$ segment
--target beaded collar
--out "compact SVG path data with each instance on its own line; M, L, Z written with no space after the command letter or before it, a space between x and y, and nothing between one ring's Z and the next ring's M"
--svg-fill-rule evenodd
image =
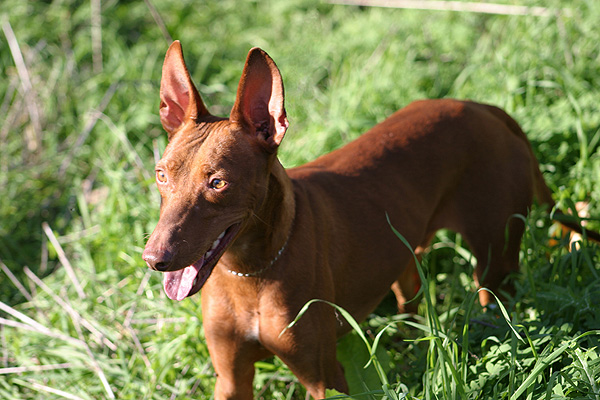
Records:
M231 270L228 270L228 272L236 276L243 277L256 277L260 275L273 266L278 259L285 250L287 246L291 234L292 228L287 237L285 242L282 246L278 251L275 257L271 260L269 264L260 270L248 273L243 273Z

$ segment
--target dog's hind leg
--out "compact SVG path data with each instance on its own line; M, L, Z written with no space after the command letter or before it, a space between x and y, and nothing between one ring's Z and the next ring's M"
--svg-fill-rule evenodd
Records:
M502 290L510 294L513 290L513 285L505 280L509 275L519 270L519 255L521 238L524 232L524 222L515 214L504 218L496 217L494 221L479 220L465 229L462 233L476 258L477 262L474 273L474 279L477 286L489 289L497 296L502 298ZM494 302L494 296L485 290L480 290L479 299L482 307Z
M427 250L436 232L432 232L427 234L421 245L417 246L414 250L416 258L411 255L409 262L406 265L397 280L392 284L391 289L396 297L398 310L398 314L409 313L416 314L419 302L415 297L419 292L421 285L421 280L417 268L417 262L420 263L423 257L423 253Z
M411 258L399 278L392 284L391 289L396 297L398 312L399 314L408 313L416 313L418 308L418 303L416 300L412 301L416 294L417 294L420 287L420 280L414 258ZM420 262L421 256L417 256Z

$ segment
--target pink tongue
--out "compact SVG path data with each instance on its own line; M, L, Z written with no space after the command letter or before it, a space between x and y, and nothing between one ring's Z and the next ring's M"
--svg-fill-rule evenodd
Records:
M165 292L170 299L180 301L186 298L192 289L195 279L202 265L204 260L202 259L194 264L177 271L165 272L163 282Z

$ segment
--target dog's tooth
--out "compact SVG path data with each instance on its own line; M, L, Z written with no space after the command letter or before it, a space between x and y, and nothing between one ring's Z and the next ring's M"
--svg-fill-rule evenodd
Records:
M225 236L225 232L224 230L212 244L211 248L206 252L205 257L206 258L210 257L210 256L220 243L222 238Z

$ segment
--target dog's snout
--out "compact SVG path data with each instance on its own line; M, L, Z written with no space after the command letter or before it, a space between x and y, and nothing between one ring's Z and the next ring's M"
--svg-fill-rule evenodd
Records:
M167 271L172 261L172 255L170 252L166 251L161 252L146 248L143 253L142 257L150 269L163 272Z

